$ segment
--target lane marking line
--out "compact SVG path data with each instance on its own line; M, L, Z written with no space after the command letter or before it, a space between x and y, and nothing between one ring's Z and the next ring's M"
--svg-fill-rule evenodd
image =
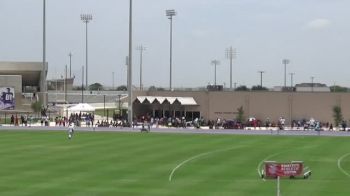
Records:
M172 179L176 171L181 167L187 163L191 161L199 158L202 157L212 154L220 152L227 151L231 150L246 147L244 146L237 146L235 147L234 147L212 151L207 152L198 154L187 159L178 164L176 167L174 167L169 176L169 181L172 181Z
M273 154L272 154L268 156L265 158L260 162L259 163L257 167L257 171L260 178L261 178L262 173L260 172L263 162L268 160L269 159L278 155L282 153L275 153ZM267 181L263 178L262 179L263 181Z
M346 153L348 154L345 154L338 159L337 162L338 169L344 174L349 177L350 177L350 174L342 168L341 163L344 158L349 156L350 154L350 153Z

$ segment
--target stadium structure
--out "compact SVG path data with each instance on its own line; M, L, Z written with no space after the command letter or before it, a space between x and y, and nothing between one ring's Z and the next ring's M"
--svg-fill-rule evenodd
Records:
M159 91L153 90L141 90L133 89L133 99L134 117L145 115L160 117L186 117L186 119L193 119L202 117L207 120L214 120L218 118L225 119L235 119L238 107L243 107L245 117L248 118L252 117L263 120L268 118L274 121L280 117L284 117L287 123L291 123L292 120L298 120L314 118L322 122L333 122L333 106L339 106L342 110L343 119L350 119L350 93L337 93L326 91L317 91L316 85L313 91L282 91L278 92L274 91L254 91L242 92L225 90L221 91L203 90L177 90L171 91L163 90ZM97 108L120 108L124 109L128 108L126 101L127 96L126 92L110 91L87 91L71 90L74 82L74 78L46 81L42 81L41 77L43 68L41 62L0 62L0 87L4 88L9 87L14 88L15 106L13 112L20 111L32 111L30 106L34 101L47 99L49 105L64 104L76 104L82 102L92 104ZM54 89L44 93L41 90L41 84L45 82ZM67 84L67 90L63 91L63 84Z

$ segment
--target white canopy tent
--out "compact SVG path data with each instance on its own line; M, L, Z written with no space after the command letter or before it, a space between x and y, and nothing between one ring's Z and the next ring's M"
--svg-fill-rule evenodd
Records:
M95 110L95 108L90 105L86 103L80 103L76 105L68 108L68 112L70 113L83 112L94 112Z

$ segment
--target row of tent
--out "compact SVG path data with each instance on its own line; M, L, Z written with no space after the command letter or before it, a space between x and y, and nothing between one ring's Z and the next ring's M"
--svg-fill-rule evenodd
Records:
M153 96L137 96L136 100L134 101L137 101L142 104L148 104L146 103L152 104L157 103L162 104L167 103L172 104L177 103L177 104L190 106L190 105L194 106L198 105L196 101L195 101L193 97L171 97Z

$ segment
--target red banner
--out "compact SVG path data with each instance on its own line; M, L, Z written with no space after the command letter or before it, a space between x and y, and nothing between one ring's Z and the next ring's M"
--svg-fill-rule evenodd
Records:
M285 177L296 176L303 175L303 164L302 162L282 163L269 162L265 162L265 175L268 177L278 177L276 176Z

